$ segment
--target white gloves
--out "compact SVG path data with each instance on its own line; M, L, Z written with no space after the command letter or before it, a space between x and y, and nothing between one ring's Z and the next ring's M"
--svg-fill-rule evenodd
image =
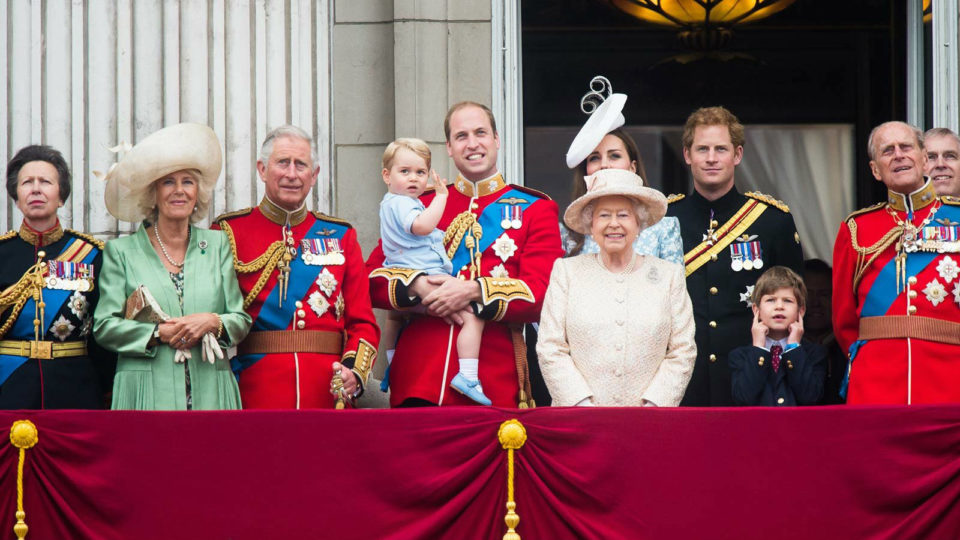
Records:
M217 359L224 359L224 354L212 332L205 333L201 339L202 353L202 359L213 365ZM176 349L174 359L175 363L184 363L188 359L193 358L189 349L184 350Z

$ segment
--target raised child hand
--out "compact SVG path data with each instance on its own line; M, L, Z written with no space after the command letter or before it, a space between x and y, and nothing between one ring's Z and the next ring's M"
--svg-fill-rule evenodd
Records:
M803 320L803 315L801 314L796 322L790 324L789 329L788 344L797 343L799 344L802 339L804 331Z
M754 318L751 329L753 346L763 348L766 344L766 339L769 329L766 325L759 320L759 310L754 306Z
M446 180L439 177L435 170L431 170L431 172L434 182L435 193L438 195L448 195L448 188L446 184Z

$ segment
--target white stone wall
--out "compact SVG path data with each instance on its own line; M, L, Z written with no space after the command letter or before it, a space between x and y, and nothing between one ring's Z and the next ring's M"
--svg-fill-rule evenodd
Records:
M61 212L62 224L107 238L132 229L130 224L116 222L103 208L103 185L91 171L105 171L116 159L107 149L121 141L134 143L163 126L186 121L209 124L217 133L224 150L224 167L209 215L256 204L263 191L254 166L259 145L268 129L284 123L295 123L317 137L323 171L330 171L330 32L332 15L328 1L303 0L7 0L0 9L0 72L4 79L0 91L0 147L5 163L20 147L35 143L50 144L64 153L73 172L73 194ZM311 208L330 210L330 177L326 172L310 200ZM5 230L19 225L21 217L10 199L0 206L0 228Z

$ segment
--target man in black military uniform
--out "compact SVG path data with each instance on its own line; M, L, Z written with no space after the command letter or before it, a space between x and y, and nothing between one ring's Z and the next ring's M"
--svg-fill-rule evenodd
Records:
M749 343L752 315L750 299L755 282L765 269L775 265L782 265L802 274L803 255L793 219L786 205L766 195L749 192L742 195L734 186L734 170L743 157L744 128L731 112L722 107L700 108L688 117L683 134L683 154L694 178L694 190L689 196L670 195L667 215L677 217L680 223L688 290L693 304L696 327L697 357L693 374L681 406L732 406L730 370L726 355L734 348Z

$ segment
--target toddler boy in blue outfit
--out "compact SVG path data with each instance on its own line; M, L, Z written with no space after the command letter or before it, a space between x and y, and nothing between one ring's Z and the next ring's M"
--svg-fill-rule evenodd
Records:
M386 267L419 269L430 275L445 275L452 279L452 265L443 244L443 232L436 228L443 214L448 194L446 183L431 168L431 155L428 145L423 140L412 138L400 138L389 144L382 157L382 177L389 189L380 204L381 237ZM479 351L484 322L467 309L458 314L463 322L457 340L457 351L459 359L459 372L451 382L451 387L482 405L491 405L490 401L484 394L478 376ZM387 351L388 367L392 360L397 337L402 324L402 315L397 312L390 312L380 341L390 347ZM435 195L427 208L419 199L427 187L428 172L433 174Z

